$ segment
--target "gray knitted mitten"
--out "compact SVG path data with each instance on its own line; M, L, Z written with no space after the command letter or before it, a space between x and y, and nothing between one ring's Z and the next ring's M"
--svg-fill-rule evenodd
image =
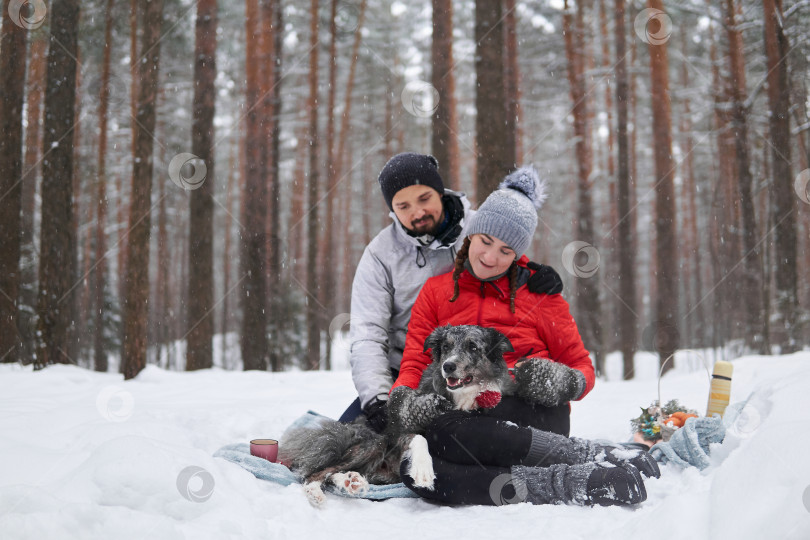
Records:
M586 383L583 373L563 364L540 358L530 358L523 362L519 367L515 368L516 391L518 396L528 401L549 407L557 406L568 401L578 398L584 390Z
M531 444L528 454L521 463L525 465L534 466L538 466L560 464L567 464L571 465L575 464L584 463L589 460L584 459L579 448L575 446L571 439L562 435L546 431L542 431L534 428L530 428L532 433Z
M574 465L557 464L546 467L513 466L511 470L514 488L520 500L534 504L554 504L597 505L606 506L636 504L646 500L646 491L640 476L633 466L619 467L593 463Z
M453 407L452 403L442 396L435 394L418 394L412 389L406 386L399 386L393 390L388 401L388 409L389 421L397 431L405 433L424 433L425 429L432 420L444 413L450 411Z
M588 479L597 466L591 462L587 464L573 465L558 464L547 467L537 467L515 466L511 468L512 476L515 489L520 499L533 504L560 504L569 503L581 505L585 505L589 502L587 488Z

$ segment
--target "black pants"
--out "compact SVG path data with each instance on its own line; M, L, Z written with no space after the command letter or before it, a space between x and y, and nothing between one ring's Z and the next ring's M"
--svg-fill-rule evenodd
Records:
M531 445L531 427L568 436L570 427L570 410L568 404L552 408L532 405L516 397L504 397L498 406L490 410L468 412L452 411L437 418L428 426L425 434L433 461L433 466L436 477L433 490L415 487L412 479L407 473L411 463L406 459L401 466L401 477L406 486L423 497L449 504L466 504L497 505L515 499L516 495L512 485L510 467L521 463L528 453Z

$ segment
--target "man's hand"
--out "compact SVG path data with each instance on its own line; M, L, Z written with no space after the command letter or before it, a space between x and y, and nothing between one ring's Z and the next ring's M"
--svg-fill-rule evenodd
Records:
M527 285L530 292L537 294L558 294L562 292L563 288L563 284L559 275L552 267L529 261L527 267L535 272L528 278Z
M452 403L444 397L437 394L417 394L412 388L405 386L399 386L392 391L388 404L388 413L392 424L399 431L406 433L424 433L425 429L432 420L444 413L450 411L453 407Z
M563 364L540 358L521 359L515 366L515 380L517 387L517 395L528 401L549 407L553 407L574 399L580 396L585 387L585 379L582 373Z
M369 426L377 433L381 433L385 430L388 420L387 402L378 398L375 398L367 404L363 411L366 415Z

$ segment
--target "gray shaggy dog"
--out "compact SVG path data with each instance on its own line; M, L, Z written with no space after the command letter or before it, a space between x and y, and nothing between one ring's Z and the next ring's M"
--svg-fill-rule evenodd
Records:
M368 426L365 415L350 423L341 423L324 417L316 427L307 426L290 430L284 434L280 443L279 459L303 478L306 496L315 507L325 502L322 484L327 481L349 495L356 495L368 489L369 484L391 484L400 482L400 464L403 458L410 454L411 467L408 472L417 486L431 488L435 477L426 439L420 434L432 419L419 405L430 401L429 410L446 411L451 409L470 410L479 407L478 397L514 394L514 385L502 355L513 350L508 338L496 330L475 326L448 326L437 329L425 340L424 351L431 349L432 362L424 372L418 389L393 393L388 404L390 420L384 434L378 434Z

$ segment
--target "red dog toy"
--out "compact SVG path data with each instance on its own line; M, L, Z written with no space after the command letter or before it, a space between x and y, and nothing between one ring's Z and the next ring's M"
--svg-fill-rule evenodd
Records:
M499 404L501 400L502 396L500 392L490 391L492 390L488 390L480 393L476 398L476 402L480 408L488 409L493 408Z

